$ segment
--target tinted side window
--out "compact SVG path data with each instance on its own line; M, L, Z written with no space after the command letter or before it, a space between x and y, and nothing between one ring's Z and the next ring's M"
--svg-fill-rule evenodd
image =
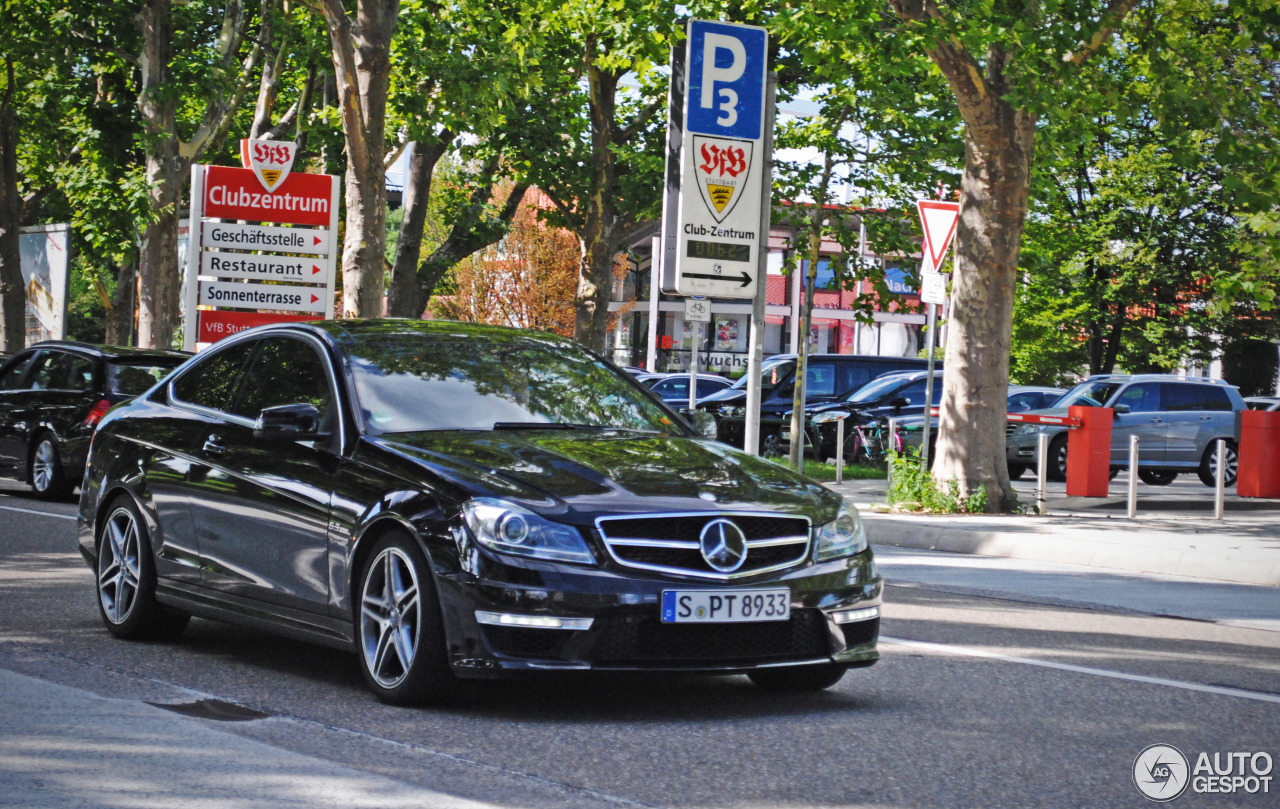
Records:
M216 410L228 411L245 364L257 342L248 341L217 352L192 367L173 383L174 396L180 401Z
M1014 413L1028 411L1039 407L1040 394L1033 392L1025 392L1010 396L1008 404L1008 412Z
M1133 384L1120 392L1111 405L1129 405L1131 412L1152 412L1162 410L1160 391L1160 385L1154 383Z
M261 348L251 365L239 401L232 412L245 418L256 419L264 408L292 404L313 404L323 415L327 409L331 396L325 364L314 348L301 340L284 337L269 337L260 340Z
M710 380L699 380L696 387L698 397L703 397L724 388L724 385Z
M908 399L910 405L920 406L924 403L926 390L926 380L919 380L901 388L896 392L890 395L889 400L891 402L896 399L901 398ZM940 398L941 388L941 384L935 384L935 399Z
M0 390L19 390L28 388L25 379L37 356L35 352L13 364L0 378Z
M1232 410L1231 402L1225 390L1217 386L1192 384L1166 384L1162 386L1163 409L1169 411L1217 411Z
M89 358L76 355L67 355L67 374L63 382L63 389L78 391L90 391L94 388L95 362Z
M806 397L813 396L833 396L836 392L836 375L834 363L821 363L807 366L805 393Z

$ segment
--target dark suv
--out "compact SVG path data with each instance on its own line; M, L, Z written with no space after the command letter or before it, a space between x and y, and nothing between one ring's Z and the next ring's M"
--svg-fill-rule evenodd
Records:
M28 482L37 496L48 498L64 497L81 479L90 438L98 421L116 404L146 391L191 356L185 352L107 347L67 341L41 342L8 359L0 368L0 472Z
M1182 472L1196 472L1205 485L1215 485L1217 438L1228 440L1224 477L1228 486L1235 482L1237 467L1235 435L1236 412L1247 408L1237 389L1220 379L1190 378L1153 374L1139 375L1111 374L1093 376L1064 395L1053 408L1034 412L1046 415L1066 415L1071 405L1102 406L1114 409L1110 464L1113 469L1127 467L1130 435L1139 436L1139 479L1150 485L1167 485ZM1052 479L1063 480L1066 474L1067 428L1058 426L1026 424L1011 428L1007 440L1008 465L1032 467L1036 462L1037 435L1042 432L1050 434L1048 474Z
M841 400L873 379L891 372L925 370L928 360L916 358L860 355L814 354L808 357L805 392L805 406ZM784 415L793 408L796 355L788 354L767 358L762 386L760 453L771 457L781 454L783 445L781 433L785 423ZM744 435L746 391L735 387L712 396L699 403L699 408L715 414L720 441L741 447Z
M811 451L816 444L818 459L836 456L837 421L850 416L853 424L866 425L882 419L923 414L928 375L927 371L891 372L877 378L837 401L810 405L805 408L806 449ZM934 374L934 382L932 394L934 407L940 402L942 390L942 372L939 368ZM790 447L790 423L783 423L783 446ZM784 417L789 421L789 411Z

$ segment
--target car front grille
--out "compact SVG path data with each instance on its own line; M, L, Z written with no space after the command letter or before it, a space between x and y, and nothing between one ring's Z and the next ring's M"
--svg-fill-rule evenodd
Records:
M642 517L605 517L597 520L597 528L611 557L620 565L643 570L720 581L726 581L783 569L802 563L808 556L811 529L809 520L802 517L772 514L707 512L692 514L647 515ZM701 532L708 522L721 518L730 520L741 529L746 540L747 553L741 567L730 573L717 572L704 559L699 546Z
M594 662L603 665L649 665L705 663L720 665L750 665L761 662L809 659L831 654L825 617L818 609L795 609L787 621L703 624L662 624L656 612L632 612L616 614L602 621L592 657Z
M1006 437L1012 436L1014 432L1020 424L1019 422L1009 422L1006 426Z

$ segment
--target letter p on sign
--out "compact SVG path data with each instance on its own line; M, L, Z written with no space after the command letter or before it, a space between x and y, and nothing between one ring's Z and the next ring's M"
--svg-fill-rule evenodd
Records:
M698 20L690 22L688 46L688 102L687 131L711 136L753 140L761 138L762 133L765 74L767 59L767 36L764 29L753 26Z

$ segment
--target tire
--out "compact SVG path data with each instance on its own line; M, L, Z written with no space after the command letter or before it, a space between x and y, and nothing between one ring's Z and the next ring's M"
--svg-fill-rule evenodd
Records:
M834 686L844 675L847 669L845 666L834 664L815 665L765 669L749 672L748 676L755 685L764 690L774 692L811 692L820 691Z
M1170 484L1177 478L1179 473L1175 471L1148 469L1139 469L1138 476L1143 483L1154 486L1165 486Z
M1108 480L1114 480L1118 475L1120 471L1120 467L1110 467L1108 475Z
M1206 486L1215 487L1217 483L1215 477L1217 461L1216 440L1211 442L1206 449L1197 472L1200 479ZM1238 451L1235 441L1226 440L1226 457L1224 481L1225 486L1235 485L1238 473Z
M144 522L136 506L130 498L123 496L113 501L98 529L96 579L97 601L102 619L107 628L115 637L128 640L157 640L174 638L182 632L190 620L190 615L158 603L155 598L156 580L149 542Z
M370 689L385 703L396 705L420 705L439 701L453 692L456 682L448 666L441 611L430 567L423 553L411 537L397 530L384 536L377 541L360 573L357 592L356 635L361 672Z
M1008 464L1008 476L1011 481L1021 479L1028 469L1027 465L1019 464Z
M1061 482L1066 480L1068 433L1064 432L1056 436L1050 441L1048 449L1049 455L1049 461L1047 471L1047 476L1050 480Z
M783 453L781 447L781 438L777 432L763 436L760 445L760 456L767 458L773 458L782 457Z
M64 499L70 492L72 488L67 479L54 436L50 433L43 432L32 447L28 461L28 482L36 497L46 500Z

